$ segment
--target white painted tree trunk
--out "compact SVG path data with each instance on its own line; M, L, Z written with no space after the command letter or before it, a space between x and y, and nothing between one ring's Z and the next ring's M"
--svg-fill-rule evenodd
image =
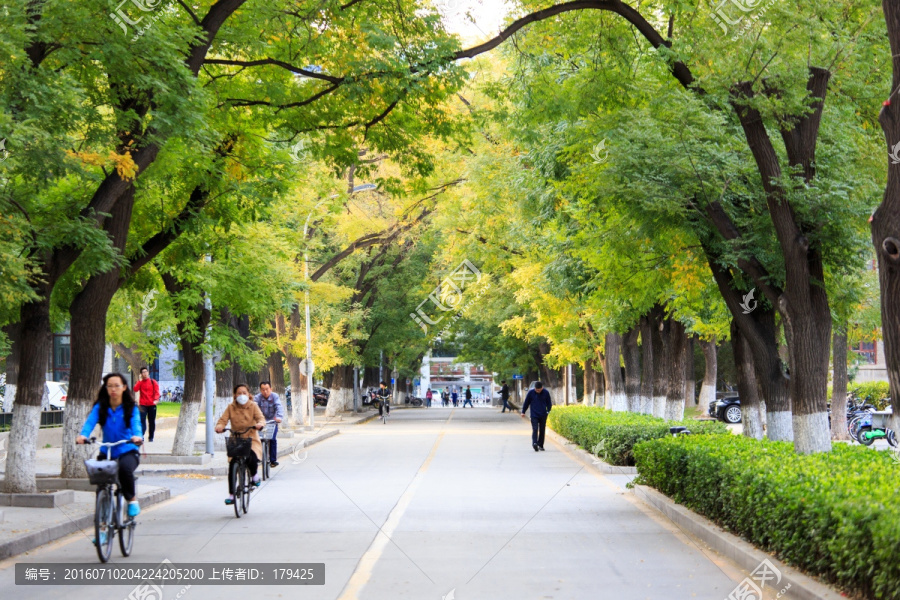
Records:
M700 405L703 411L707 412L710 403L716 399L716 390L714 385L710 385L704 382L701 388L699 400Z
M15 403L15 397L17 385L15 384L7 383L5 395L3 399L3 412L13 412L13 408Z
M792 417L791 411L769 411L766 415L766 431L768 439L775 441L793 441L794 437ZM826 417L826 426L827 424L827 415Z
M40 426L41 408L37 406L30 406L22 404L15 404L13 412L13 423L8 440L8 455L6 461L5 477L3 485L3 491L9 493L33 493L37 491L36 480L36 453L37 437Z
M66 418L63 425L62 467L61 476L69 478L77 478L88 477L83 461L91 456L94 449L87 445L75 445L75 440L93 406L93 401L83 402L76 402L70 397L66 403ZM134 410L138 411L139 407L135 405Z
M352 409L353 388L333 388L331 391L325 413L327 418L332 418L340 413Z
M671 421L680 421L684 419L685 398L670 400L666 400L665 414L664 419Z
M817 452L831 452L831 439L827 411L804 415L793 415L793 427L795 438L795 451L801 454L809 454Z
M764 436L762 411L752 410L742 410L742 417L743 435L754 439L761 440Z
M640 398L640 413L649 415L653 414L653 401L652 397L642 395Z
M214 426L225 411L228 405L229 404L234 401L232 396L216 396L214 400ZM225 435L214 434L214 450L217 451L224 452L226 449Z
M659 418L665 418L666 412L666 396L662 395L663 396L654 396L652 399L652 415Z
M175 439L173 443L172 454L176 456L192 456L195 450L195 445L196 432L200 411L200 402L182 402L176 432Z
M617 412L626 412L628 409L628 398L626 394L622 393L613 394L609 393L609 410Z

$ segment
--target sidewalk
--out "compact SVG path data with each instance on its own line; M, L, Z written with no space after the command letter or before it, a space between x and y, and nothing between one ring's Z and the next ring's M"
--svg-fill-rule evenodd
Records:
M36 457L39 489L74 489L74 501L54 508L39 508L0 506L0 560L23 553L81 530L88 539L93 537L94 489L87 480L60 480L61 450L57 448L38 448ZM227 456L225 450L216 450L212 458L202 452L205 445L205 424L198 425L195 446L197 450L194 457L183 457L197 460L199 464L181 464L157 461L182 459L170 455L176 431L174 424L161 423L162 427L157 427L153 444L146 443L142 451L142 462L135 475L156 476L184 474L198 476L223 476L227 474ZM330 419L317 411L314 430L278 430L278 456L282 457L294 454L296 461L304 460L307 447L340 433L340 428L365 423L377 416L377 412L371 410L360 414L344 413ZM139 479L137 489L140 505L145 508L169 499L171 494L168 488L142 485ZM5 461L0 461L0 469L5 467ZM223 439L225 435L215 435Z

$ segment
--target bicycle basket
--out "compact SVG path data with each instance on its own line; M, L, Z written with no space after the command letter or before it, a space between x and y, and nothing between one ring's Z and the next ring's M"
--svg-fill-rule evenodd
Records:
M118 470L118 462L114 460L97 460L89 459L84 461L87 471L90 483L96 485L114 484L117 480Z
M260 437L263 439L271 440L275 434L276 423L267 423L265 428L260 433Z
M250 437L243 437L232 435L226 438L226 444L227 456L231 458L238 457L245 457L251 452L252 440Z

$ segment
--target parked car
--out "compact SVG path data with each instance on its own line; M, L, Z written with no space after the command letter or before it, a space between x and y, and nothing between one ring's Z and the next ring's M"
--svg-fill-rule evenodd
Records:
M67 397L67 382L59 382L47 381L45 384L45 392L48 397L50 410L64 410Z
M730 424L740 423L742 420L742 416L739 396L736 395L732 396L726 396L710 402L708 410L710 416Z

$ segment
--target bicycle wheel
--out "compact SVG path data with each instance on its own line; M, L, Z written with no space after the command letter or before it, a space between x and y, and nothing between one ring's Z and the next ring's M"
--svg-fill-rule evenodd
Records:
M857 436L857 440L862 444L867 446L871 446L874 442L875 438L868 435L872 430L872 426L864 426L859 429Z
M109 559L111 555L115 530L114 524L113 503L109 488L104 487L97 490L95 510L95 543L98 556L101 562L106 563Z
M262 440L262 463L260 467L260 472L261 478L264 482L269 476L269 445L268 440Z
M233 492L233 499L234 497L233 507L237 518L241 518L241 503L243 480L242 482L243 469L242 465L239 461L231 470L231 488ZM237 461L239 460L233 457L232 461Z
M135 523L134 518L128 517L126 513L127 509L126 503L121 493L116 493L116 513L118 516L119 544L120 550L123 556L128 557L132 552Z
M249 471L249 467L245 464L242 470L241 478L243 486L242 501L241 500L242 508L245 515L249 510L252 483L252 477Z

